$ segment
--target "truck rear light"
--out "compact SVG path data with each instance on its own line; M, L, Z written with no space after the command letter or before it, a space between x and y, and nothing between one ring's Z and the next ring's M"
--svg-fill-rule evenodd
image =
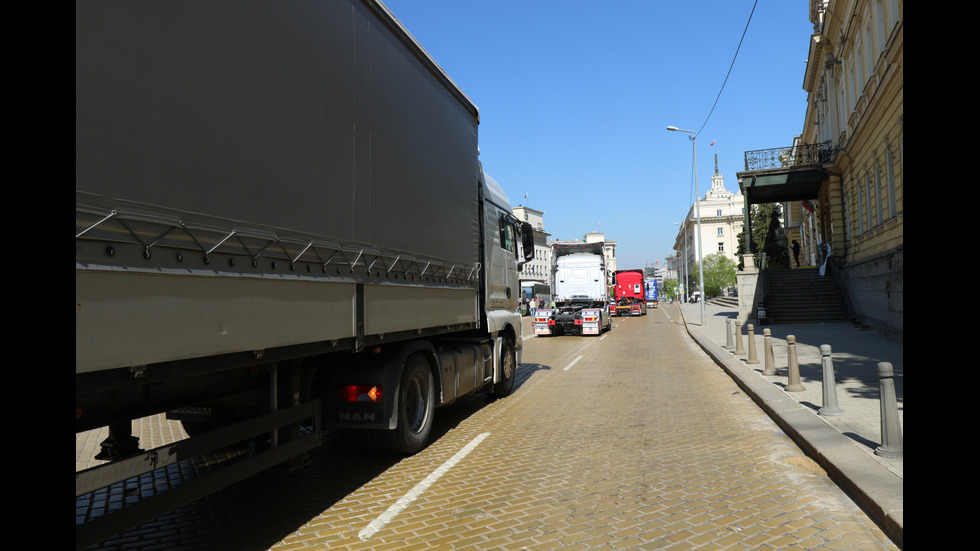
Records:
M376 385L348 385L340 387L341 402L380 402L382 398L382 390L380 386Z

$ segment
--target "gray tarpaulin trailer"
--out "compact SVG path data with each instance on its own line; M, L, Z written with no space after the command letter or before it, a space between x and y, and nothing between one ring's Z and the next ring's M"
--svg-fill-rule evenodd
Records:
M235 423L252 422L249 438L271 440L270 464L318 444L320 423L361 431L378 446L412 453L426 444L432 409L471 392L510 393L521 344L518 267L531 252L529 228L515 219L504 191L484 173L478 158L478 109L380 2L365 0L259 2L211 1L127 2L107 1L76 2L76 432L110 426L101 454L125 477L125 458L144 452L128 436L131 419L167 411L199 439L222 443ZM76 529L76 543L90 541L135 520L116 513ZM76 498L106 480L104 473L76 473ZM315 423L312 433L300 437L299 425Z

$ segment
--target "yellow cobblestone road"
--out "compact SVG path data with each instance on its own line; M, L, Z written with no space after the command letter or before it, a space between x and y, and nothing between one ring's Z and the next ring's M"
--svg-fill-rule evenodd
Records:
M299 471L266 473L157 521L128 540L151 539L152 528L169 535L167 549L501 549L898 549L876 525L690 340L672 307L661 307L643 317L615 319L615 328L601 337L557 337L528 339L514 395L502 400L476 398L441 412L437 438L425 451L405 459L341 450L331 439L311 456L311 465Z

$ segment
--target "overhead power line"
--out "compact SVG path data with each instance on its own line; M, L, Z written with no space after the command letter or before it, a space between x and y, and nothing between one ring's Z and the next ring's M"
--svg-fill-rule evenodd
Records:
M698 136L707 124L721 96L731 72L746 34L758 1L756 0L754 3L747 22L744 29L737 48L728 71L721 87L709 113L701 127L697 132Z

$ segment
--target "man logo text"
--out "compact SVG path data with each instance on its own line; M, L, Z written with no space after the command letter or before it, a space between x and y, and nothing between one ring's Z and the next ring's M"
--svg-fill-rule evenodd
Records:
M375 421L375 414L371 413L339 413L338 417L340 421Z

